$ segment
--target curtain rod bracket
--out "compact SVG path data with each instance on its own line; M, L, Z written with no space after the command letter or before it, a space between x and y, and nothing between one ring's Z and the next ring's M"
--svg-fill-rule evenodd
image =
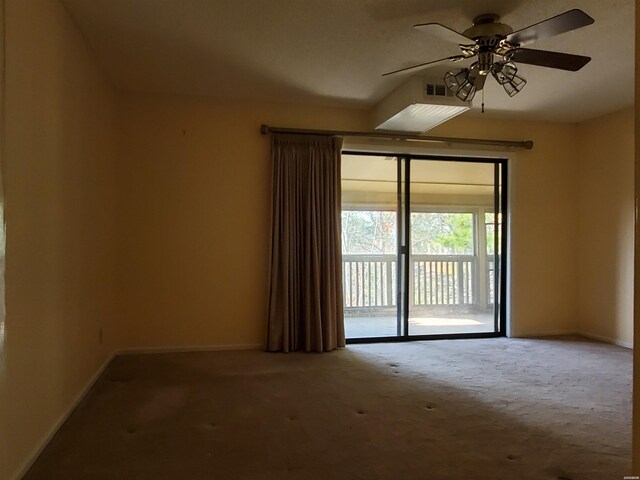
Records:
M466 144L492 146L516 148L530 150L533 148L533 141L529 140L517 141L467 138L445 137L428 136L411 134L406 134L398 132L384 131L365 132L359 131L320 130L289 128L273 127L263 124L260 130L262 135L276 133L310 135L322 135L346 137L356 137L379 138L398 140L407 140L431 142L443 143L451 145L460 144Z

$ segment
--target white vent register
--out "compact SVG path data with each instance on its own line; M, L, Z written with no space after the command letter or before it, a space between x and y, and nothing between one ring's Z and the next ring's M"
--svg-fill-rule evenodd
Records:
M411 77L408 81L392 92L374 108L373 113L374 126L376 130L396 131L410 133L420 133L428 130L470 109L471 102L461 101L450 92L440 80L433 80L420 77Z

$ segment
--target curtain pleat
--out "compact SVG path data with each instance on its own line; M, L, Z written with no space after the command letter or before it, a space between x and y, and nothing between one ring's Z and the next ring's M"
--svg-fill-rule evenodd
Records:
M321 352L343 347L345 343L343 317L341 251L341 211L340 156L342 140L334 137L293 135L271 135L271 153L273 165L272 190L272 227L269 302L266 350L286 352L300 350Z

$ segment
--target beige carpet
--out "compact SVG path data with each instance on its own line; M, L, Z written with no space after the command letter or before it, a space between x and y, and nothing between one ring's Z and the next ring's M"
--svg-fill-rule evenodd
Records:
M125 356L117 357L28 473L26 479L440 479L525 479L618 480L629 473L632 351L573 337L558 339L517 340L505 339L459 340L353 346L328 354L271 354L251 351Z

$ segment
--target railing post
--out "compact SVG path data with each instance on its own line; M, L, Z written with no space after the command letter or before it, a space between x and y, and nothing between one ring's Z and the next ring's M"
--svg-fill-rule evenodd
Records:
M487 248L486 233L485 210L480 209L476 215L477 231L477 250L477 260L475 276L477 288L477 292L476 303L483 308L488 306L488 290L487 286L489 272L488 274Z
M393 264L392 260L385 261L386 269L386 302L387 306L393 306L393 285L392 272Z
M412 259L410 259L409 266L409 285L407 286L409 294L411 295L410 304L410 306L414 306L416 305L415 300L415 284L414 280L415 270L414 265L415 261Z
M343 257L342 264L342 269L343 291L343 298L344 296L343 303L345 307L349 306L348 302L349 294L347 286L347 272L346 263Z
M458 299L458 304L461 305L465 304L465 298L464 291L465 293L464 284L464 260L456 260L457 279Z

